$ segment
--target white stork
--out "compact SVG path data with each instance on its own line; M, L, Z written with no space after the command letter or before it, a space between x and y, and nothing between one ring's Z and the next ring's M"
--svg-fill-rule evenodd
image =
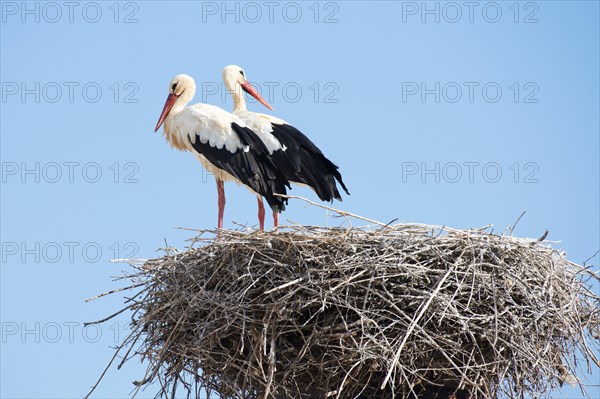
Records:
M233 113L246 123L246 125L256 133L264 143L276 165L290 182L306 185L313 189L321 200L330 202L334 199L342 200L336 184L336 180L348 195L350 194L344 183L336 165L328 159L314 143L300 131L283 120L270 115L246 111L246 105L242 90L250 94L272 111L272 108L258 93L247 80L244 70L235 64L223 68L222 78L227 88L232 95L234 107ZM264 207L261 200L258 201L259 215L264 214ZM278 214L274 212L273 217L276 222Z
M174 77L169 84L169 94L156 126L155 133L164 124L164 134L172 147L179 150L192 152L209 172L215 176L218 193L218 228L222 229L225 203L224 181L234 181L244 185L258 196L258 203L262 204L262 197L265 197L275 215L285 208L283 199L273 194L286 194L286 187L290 184L283 174L269 157L269 151L257 135L238 117L217 107L206 104L196 104L186 107L195 94L196 86L193 78L183 73ZM265 226L261 222L261 229Z

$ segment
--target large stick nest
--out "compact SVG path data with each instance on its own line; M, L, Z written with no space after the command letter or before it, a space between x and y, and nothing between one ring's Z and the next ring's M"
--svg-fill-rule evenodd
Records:
M168 250L165 257L144 262L131 277L141 290L128 303L133 312L132 333L119 349L129 349L124 361L137 355L149 362L147 373L139 386L160 380L163 396L198 395L201 389L221 398L401 398L431 395L432 386L459 392L457 396L496 398L501 397L544 396L563 382L578 383L576 371L597 365L600 330L599 298L591 290L598 281L598 274L565 259L563 254L540 241L493 234L484 229L463 231L417 225L397 225L374 229L293 227L270 233L222 230L219 238L204 239L211 231L203 231L196 247L185 252Z

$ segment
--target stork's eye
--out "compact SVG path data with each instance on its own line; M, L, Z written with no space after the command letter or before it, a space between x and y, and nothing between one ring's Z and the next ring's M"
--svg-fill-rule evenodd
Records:
M243 70L241 70L239 71L242 76L244 76L244 74Z
M174 83L172 86L172 91L176 91L175 90L177 86L177 83Z

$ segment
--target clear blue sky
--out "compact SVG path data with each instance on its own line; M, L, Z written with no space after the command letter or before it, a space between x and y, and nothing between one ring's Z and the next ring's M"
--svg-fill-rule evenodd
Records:
M50 3L1 1L1 111L2 205L1 323L1 398L77 398L85 394L112 355L110 347L125 336L127 317L120 317L96 329L84 329L82 323L105 317L120 307L121 295L85 304L84 299L124 284L110 280L127 267L109 262L113 257L156 257L164 243L183 248L192 234L174 227L206 228L216 226L216 192L213 178L205 174L193 156L171 150L161 135L152 132L166 98L168 81L177 73L191 74L200 87L195 99L231 109L232 104L220 83L222 66L239 63L281 116L305 132L339 165L352 194L336 206L377 220L428 223L464 228L493 224L498 232L513 224L523 211L527 212L518 225L515 235L538 238L546 230L572 261L582 263L599 249L599 7L597 1L475 2L470 7L461 2L264 2L246 3L154 1ZM256 201L245 189L228 184L225 226L256 223ZM142 378L144 367L133 362L120 371L110 370L95 397L124 398L132 391L131 381ZM305 224L338 225L324 211L293 202L281 219ZM596 368L588 382L592 396L600 397L600 371ZM578 390L556 391L555 397L580 398ZM291 193L315 199L312 193L296 187ZM155 391L148 389L141 397L152 397ZM251 101L251 110L266 111Z

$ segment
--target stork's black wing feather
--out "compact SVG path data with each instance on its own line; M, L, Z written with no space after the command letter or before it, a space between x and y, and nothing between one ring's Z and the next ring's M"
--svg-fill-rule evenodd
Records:
M273 194L287 194L286 187L289 187L289 181L277 167L269 156L268 150L260 139L253 131L246 127L242 127L232 122L231 127L238 136L245 148L232 153L224 147L220 149L211 146L208 142L203 144L197 136L195 143L191 143L194 149L215 166L227 172L265 198L272 209L279 212L285 209L286 200Z
M277 166L284 174L288 180L308 185L314 189L320 199L324 201L342 200L336 184L336 179L348 196L350 194L342 179L338 166L331 162L309 138L293 126L286 124L273 124L271 133L286 147L285 151L276 151L271 155Z

